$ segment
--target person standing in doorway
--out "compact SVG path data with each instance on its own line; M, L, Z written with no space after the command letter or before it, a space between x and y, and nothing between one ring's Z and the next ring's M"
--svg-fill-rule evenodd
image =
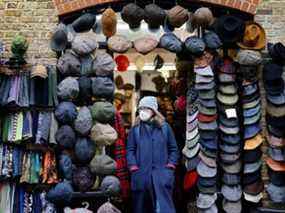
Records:
M157 99L152 96L146 96L140 100L138 107L139 115L135 124L129 132L127 143L127 160L128 166L131 172L131 183L132 197L133 213L176 213L172 197L172 193L175 179L174 174L177 163L178 163L179 153L175 137L171 128L164 118L161 113L158 112L158 106Z

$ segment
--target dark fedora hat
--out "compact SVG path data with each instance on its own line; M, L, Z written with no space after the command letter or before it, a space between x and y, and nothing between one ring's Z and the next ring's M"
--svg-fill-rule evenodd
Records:
M244 174L243 177L243 185L248 185L256 182L257 181L261 180L261 168L256 171L252 173Z
M279 61L284 60L285 58L285 46L280 42L274 44L272 43L268 43L268 50L269 54L274 60Z
M85 13L87 14L84 14L79 17L72 23L72 28L73 26L74 31L78 33L88 31L93 27L96 21L96 17L95 15L90 13Z
M60 52L66 49L68 44L67 30L66 25L65 25L61 23L61 24L58 25L53 34L51 38L50 45L51 49L56 52Z
M141 22L144 18L145 13L143 9L134 3L130 3L123 7L123 8L121 12L121 16L123 21L127 23L131 29L137 28L140 26Z
M225 45L226 44L231 44L240 41L243 36L245 28L245 22L241 19L235 16L231 15L224 15L216 20L213 26L216 32L219 36Z

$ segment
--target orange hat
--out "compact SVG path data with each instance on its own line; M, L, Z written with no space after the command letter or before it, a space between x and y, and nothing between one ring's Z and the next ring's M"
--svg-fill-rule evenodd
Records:
M102 29L103 33L106 37L110 37L116 34L117 21L117 17L115 12L110 7L103 12L101 21L102 25Z
M251 150L255 149L260 145L262 144L263 140L263 138L261 134L257 134L256 136L250 139L246 140L244 146L244 150Z
M184 190L187 191L191 189L191 188L195 186L198 180L198 175L196 171L194 170L192 171L188 171L185 176L184 179Z
M283 172L285 171L285 163L283 162L274 161L274 160L268 157L266 160L267 165L274 171Z
M259 50L264 48L266 44L266 36L265 31L261 25L255 22L251 21L247 22L246 21L246 26L244 34L243 41L238 43L238 46L245 49Z

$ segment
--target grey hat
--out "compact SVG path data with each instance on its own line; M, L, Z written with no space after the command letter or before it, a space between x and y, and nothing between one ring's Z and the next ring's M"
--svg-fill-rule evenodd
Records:
M218 78L221 83L234 83L236 79L236 76L231 74L223 73L219 73Z
M199 154L200 159L208 166L212 168L216 168L217 166L216 159L214 158L209 157L205 155L203 151L200 151Z
M206 130L217 130L218 126L216 121L214 120L215 121L205 123L203 122L199 122L198 127L199 125L199 129Z
M92 91L94 96L98 98L103 98L110 99L113 97L115 88L113 81L108 77L94 77L96 78L92 78Z
M242 209L242 207L241 200L235 201L235 202L227 200L228 199L223 199L222 206L223 204L223 210L227 213L241 213Z
M199 93L199 97L204 100L214 99L216 95L216 94L215 90L200 90Z
M60 23L56 28L54 33L53 34L50 42L50 46L52 50L56 52L60 52L66 49L67 45L68 45L68 41L66 25Z
M235 174L240 173L242 164L240 160L236 161L235 163L231 164L227 164L221 163L221 166L224 171L230 174Z
M46 199L51 202L58 205L59 204L66 204L70 203L71 199L72 199L73 189L69 181L62 181L64 182L57 183L53 188L49 190L46 196Z
M134 47L136 51L144 55L148 54L149 53L155 49L157 47L158 43L157 39L153 36L151 35L147 35L147 36L139 38L134 41Z
M96 16L93 14L89 13L85 13L73 21L72 26L74 30L74 31L78 33L88 31L93 27L96 21Z
M213 205L217 199L217 196L216 192L215 194L207 194L199 193L199 195L197 199L197 202L196 203L198 208L203 209L207 209L211 207Z
M233 95L226 95L219 92L217 94L217 99L222 103L228 105L234 105L238 102L238 98L239 98L237 94Z
M198 125L198 119L196 119L191 122L187 122L186 129L186 131L193 131Z
M106 193L115 194L121 193L120 192L120 183L119 179L115 176L106 176L102 181L100 188L100 190Z
M242 195L242 190L240 185L233 186L229 186L224 184L225 185L222 185L221 191L223 195L226 199L230 201L234 201L235 202L240 200Z
M72 102L61 102L56 108L55 112L55 116L58 122L60 122L62 124L71 124L75 120L77 116L77 112L76 107Z
M256 66L262 63L262 57L260 52L259 51L247 50L240 50L237 55L237 57L236 59L239 64L243 65L252 66Z
M84 106L79 109L78 114L74 122L74 128L79 134L84 135L88 135L92 127L92 118L90 110L85 106Z
M200 161L197 167L197 171L200 176L204 177L208 178L206 177L210 178L216 176L217 172L217 168L213 168L209 167L202 161Z
M120 35L115 35L111 37L108 40L107 45L108 43L108 48L114 52L120 53L124 53L128 51L132 46L132 42L125 37L126 36Z
M271 183L270 182L267 188L266 187L267 194L268 192L269 197L273 202L278 203L284 203L285 201L285 186L277 186Z
M76 55L76 54L71 51L67 51L58 59L57 64L57 68L62 75L67 76L79 76L81 67L79 58Z
M190 149L186 146L185 145L182 151L182 152L185 156L185 157L189 158L193 158L199 151L199 148L200 146L198 142L195 146L196 147L194 147Z
M259 122L261 118L262 113L260 112L257 113L257 114L250 117L244 117L243 124L245 125L249 125Z
M77 80L75 78L71 77L67 77L58 84L57 89L57 95L60 99L64 101L68 101L75 100L77 97L79 93L79 84Z
M216 107L208 108L210 107L205 107L201 105L199 107L199 112L205 115L213 115L217 114L217 108Z
M223 141L219 143L219 146L222 151L228 153L233 153L231 154L238 153L241 149L241 145L240 143L236 144L233 145Z
M283 148L274 148L269 146L268 151L269 156L274 160L276 161L280 161L285 162L285 149Z
M74 146L76 140L76 136L75 133L71 127L67 125L62 125L57 131L55 137L58 145L63 148L66 149L72 149Z
M199 141L199 137L200 137L198 133L194 138L190 140L186 140L185 145L186 147L190 149L195 147L196 145Z
M116 161L115 161L110 157L107 155L101 154L103 155L95 155L91 161L89 165L90 168L92 173L94 174L107 175L114 174L116 170Z
M77 34L74 39L71 46L72 46L72 50L77 54L80 55L84 55L89 54L93 52L98 48L98 44L95 36L91 36L88 34Z
M113 75L113 72L115 68L115 63L112 57L107 53L103 53L99 52L101 53L97 53L95 58L93 62L93 66L97 76L109 77Z
M214 89L215 85L215 82L213 81L209 83L196 83L195 85L195 89L200 90L210 90Z
M195 169L196 169L197 166L200 160L199 156L198 155L194 156L194 157L190 159L186 159L185 162L185 166L187 170L187 171L191 171Z
M222 180L224 184L229 185L237 185L241 183L241 175L239 174L233 174L227 173L223 173Z
M237 94L237 89L236 85L232 84L222 85L224 84L220 85L219 86L218 90L222 92L221 93L228 95L233 95Z
M262 165L262 160L260 159L259 161L252 163L246 163L244 164L243 173L246 174L255 172L260 169L260 168Z
M222 45L222 43L219 37L216 33L212 31L209 31L204 34L203 39L205 43L207 48L212 49L217 49L221 47Z
M198 127L196 127L196 128L189 132L188 130L186 133L186 138L187 140L191 140L195 138L195 136L196 138L199 133Z
M183 45L182 41L173 33L171 32L167 32L169 33L165 33L160 39L160 47L165 49L171 52L178 53L182 51Z
M239 132L239 128L238 126L234 127L230 127L224 126L224 125L220 123L219 125L219 129L226 134L237 134Z
M214 75L214 73L210 65L209 65L205 67L194 67L194 72L199 75L206 77L213 77Z
M196 75L195 82L198 83L210 83L215 80L213 78L212 76L208 76Z
M228 164L236 162L240 157L241 154L239 153L232 153L220 152L219 155L220 153L220 157L223 162L223 163L227 163Z
M191 53L195 55L202 55L202 54L204 51L206 46L203 40L199 38L196 36L191 36L186 39L184 43L187 50Z
M216 205L217 204L213 204L210 208L206 209L198 209L198 213L218 213L218 209Z
M80 161L78 162L83 163L85 164L90 162L94 156L95 154L95 143L88 138L79 138L76 141L75 148L75 152L76 158Z
M139 109L144 107L149 108L153 110L155 113L158 109L158 105L157 98L153 96L146 96L144 97L139 101L138 108Z

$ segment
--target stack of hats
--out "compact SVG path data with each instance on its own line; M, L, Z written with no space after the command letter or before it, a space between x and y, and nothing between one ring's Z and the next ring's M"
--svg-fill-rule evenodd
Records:
M261 127L260 122L262 114L261 109L261 101L259 89L258 74L258 67L261 62L261 55L258 51L246 49L240 50L237 56L238 63L240 64L241 82L241 95L242 99L243 119L243 125L244 129L243 133L244 147L244 155L243 160L244 164L243 169L243 189L244 199L249 202L254 203L259 203L262 198L263 184L261 176L262 162L262 153L261 148L263 140Z
M268 150L268 157L266 161L268 168L268 173L270 181L267 190L269 197L274 203L285 203L285 154L284 156L285 148L285 98L284 81L282 78L283 71L283 67L278 63L269 63L264 66L263 73L264 86L266 91L266 98L267 102L266 113L266 117L268 137L267 137L269 145ZM276 61L277 53L273 54L272 49L270 54Z
M239 118L238 115L239 111L238 104L239 98L237 88L236 80L237 72L236 74L237 68L232 59L228 57L224 57L218 67L218 77L219 83L217 95L219 115L219 125L220 135L219 146L220 150L219 154L220 160L220 165L222 169L222 184L221 191L224 198L223 201L223 207L225 211L230 212L227 206L234 206L238 207L237 209L241 211L241 198L242 194L241 183L241 173L240 175L242 162L241 157L241 146L242 142L240 136Z

